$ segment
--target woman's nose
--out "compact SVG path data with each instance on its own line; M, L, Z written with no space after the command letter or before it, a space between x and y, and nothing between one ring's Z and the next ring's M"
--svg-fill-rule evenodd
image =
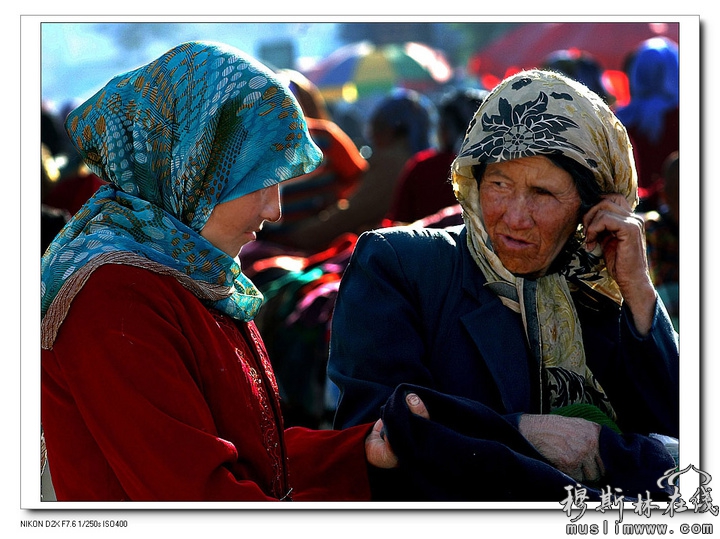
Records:
M281 211L280 188L278 183L265 189L263 193L263 210L261 216L265 221L271 222L275 222L279 220L281 216Z
M503 215L503 219L509 228L518 230L530 228L534 226L534 222L530 205L524 196L520 196L509 199L506 203L506 206Z

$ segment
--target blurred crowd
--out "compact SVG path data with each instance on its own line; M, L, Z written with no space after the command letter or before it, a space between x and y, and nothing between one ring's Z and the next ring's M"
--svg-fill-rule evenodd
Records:
M462 215L449 182L450 166L463 139L469 122L487 93L486 89L454 86L431 96L400 87L376 101L371 110L356 110L326 102L320 90L304 75L294 70L278 70L303 108L311 135L324 154L323 164L311 173L281 184L283 214L280 220L265 227L256 241L246 246L240 255L243 270L265 295L265 302L256 321L264 338L280 386L286 426L298 425L327 429L331 424L337 395L326 374L331 314L340 281L359 234L366 230L390 226L443 227L462 223ZM590 56L577 51L560 51L549 56L541 67L557 70L586 84L610 105L627 128L635 150L641 201L637 211L645 217L648 255L652 278L679 330L678 301L679 271L679 134L678 45L658 37L644 43L628 57L625 66L630 95L629 102L619 105L603 77L603 67ZM68 111L47 109L42 110L42 221L41 230L42 252L71 216L80 210L85 201L105 182L87 169L71 148L63 124Z

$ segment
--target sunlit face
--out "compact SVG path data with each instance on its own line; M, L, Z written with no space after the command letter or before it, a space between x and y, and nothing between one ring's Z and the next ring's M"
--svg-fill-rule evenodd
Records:
M262 227L264 221L277 221L281 215L279 184L253 192L233 200L216 205L202 230L200 234L218 248L234 258L239 254L242 247L247 243L256 239L256 234Z
M493 246L494 251L507 270L516 275L531 278L543 276L577 227L581 200L571 175L541 155L487 165L480 184L480 201L485 227Z

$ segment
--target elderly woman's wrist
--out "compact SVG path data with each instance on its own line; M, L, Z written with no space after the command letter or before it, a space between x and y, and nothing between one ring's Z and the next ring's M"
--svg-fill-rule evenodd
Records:
M654 321L657 301L657 292L650 282L649 284L635 286L627 293L623 292L624 303L629 312L635 330L639 336L644 337L650 333Z

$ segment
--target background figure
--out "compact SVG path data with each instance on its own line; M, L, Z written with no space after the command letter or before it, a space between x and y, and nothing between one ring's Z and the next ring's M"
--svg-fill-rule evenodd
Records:
M469 123L487 93L483 90L469 88L452 90L441 98L438 105L438 146L422 150L411 157L401 172L389 211L386 215L384 225L404 224L423 219L457 203L450 181L450 166L457 154Z
M334 239L346 233L356 234L380 226L389 209L400 174L407 161L415 154L436 144L437 114L435 107L427 97L412 90L396 89L392 94L381 101L373 111L366 127L372 152L368 158L369 168L364 174L356 191L344 202L318 215L292 232L292 244L313 252L321 251L327 248Z
M281 194L283 205L283 214L280 220L274 223L270 223L260 232L259 239L282 244L290 248L299 248L306 244L294 245L291 233L307 220L314 218L333 206L343 203L356 189L363 173L368 169L368 163L361 155L355 144L345 132L333 121L323 98L317 87L302 74L293 70L279 70L278 75L282 81L286 83L298 100L305 116L311 137L323 152L323 161L319 167L312 172L285 182L281 185Z
M41 139L41 143L46 146L51 155L56 156L62 156L68 154L77 155L69 140L63 126L64 117L59 113L55 112L47 103L42 103L41 108L41 122L40 127Z
M569 49L555 51L547 56L542 63L542 68L559 72L586 85L591 90L601 97L605 103L612 107L615 101L615 97L607 91L602 79L603 72L603 68L599 61L590 54L586 52L575 49Z
M48 146L42 143L41 148L41 254L43 254L48 246L69 220L71 216L67 210L49 205L45 201L47 194L54 188L59 176L59 172L54 164L54 160Z
M348 103L343 101L334 103L328 106L334 121L351 139L355 144L356 147L361 148L367 145L366 134L364 128L364 122L362 114L363 109L356 103Z
M241 254L242 267L264 295L264 303L254 320L264 338L269 356L273 358L273 369L276 375L285 425L314 428L331 428L337 399L333 387L328 382L326 373L331 319L340 280L356 242L356 235L348 234L338 238L324 251L310 255L280 250L271 251L267 245L258 247L264 256L258 258L258 249L249 249L247 254Z
M98 189L107 183L95 174L82 162L74 162L64 167L63 174L52 186L48 193L43 198L43 203L51 207L60 209L74 215Z
M657 209L660 202L659 197L662 168L665 158L673 152L679 150L679 57L677 44L667 38L657 37L645 41L631 55L626 69L629 81L630 101L627 106L617 109L616 114L626 127L632 141L636 157L639 182L640 210L647 211Z
M674 152L666 158L662 168L661 185L659 192L659 199L660 203L657 210L652 210L644 214L647 243L648 260L651 277L673 321L675 329L679 332L679 152Z

